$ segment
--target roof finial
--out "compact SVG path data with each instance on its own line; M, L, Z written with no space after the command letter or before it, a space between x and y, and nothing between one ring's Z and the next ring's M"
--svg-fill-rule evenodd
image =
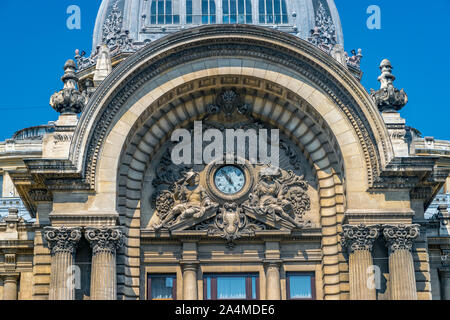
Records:
M406 105L408 101L408 97L404 90L395 88L393 83L396 78L392 73L393 68L390 61L385 58L381 63L380 67L381 75L377 78L380 83L380 89L377 91L371 89L371 96L381 112L396 112L402 109Z
M76 114L80 113L83 109L85 105L85 99L83 95L78 91L77 86L78 78L76 74L76 65L73 60L69 60L65 63L64 68L65 72L61 79L65 85L62 90L52 95L50 101L50 105L58 112L62 114Z

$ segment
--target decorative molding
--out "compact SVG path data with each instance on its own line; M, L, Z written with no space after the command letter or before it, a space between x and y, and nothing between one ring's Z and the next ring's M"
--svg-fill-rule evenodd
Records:
M106 227L104 226L100 228L95 228L89 227L85 229L85 237L90 243L93 251L93 255L104 252L107 252L112 254L116 254L116 251L124 245L123 236L122 232L119 227Z
M414 242L420 234L420 225L416 224L411 225L383 225L383 234L388 246L391 254L397 250L406 250L411 251Z
M44 227L44 237L49 244L49 246L52 255L59 253L65 253L74 254L79 241L81 238L81 228L68 228L64 226L60 228L50 227Z
M374 243L377 239L380 233L380 229L381 229L379 225L374 225L368 226L361 224L357 226L351 225L343 225L343 231L341 235L341 245L343 248L347 248L350 254L356 251L361 250L365 250L372 251Z

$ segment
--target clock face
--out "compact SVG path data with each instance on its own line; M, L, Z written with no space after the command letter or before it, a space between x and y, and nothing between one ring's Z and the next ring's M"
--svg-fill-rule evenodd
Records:
M215 185L219 191L225 194L229 195L233 195L239 192L244 188L246 181L245 175L243 171L239 168L235 166L224 166L217 170L215 174L214 181Z

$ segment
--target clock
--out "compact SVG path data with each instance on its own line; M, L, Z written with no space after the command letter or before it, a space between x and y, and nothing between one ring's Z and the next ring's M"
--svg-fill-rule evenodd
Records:
M227 165L219 168L215 173L214 178L214 183L217 189L222 193L228 195L234 195L238 193L243 189L246 184L246 176L243 170L236 166L231 165Z

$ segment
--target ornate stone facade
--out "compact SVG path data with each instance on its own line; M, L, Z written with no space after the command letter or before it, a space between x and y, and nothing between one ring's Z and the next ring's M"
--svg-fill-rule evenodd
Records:
M72 300L77 297L94 300L151 299L151 277L170 274L171 296L190 300L207 299L203 286L208 275L246 273L260 299L289 299L290 276L305 275L311 278L311 299L430 299L438 295L435 278L450 279L446 264L437 264L430 252L447 253L443 238L448 214L442 207L438 221L424 221L423 213L450 173L450 162L446 150L421 148L422 139L407 136L412 132L397 112L408 102L405 92L394 88L391 62L382 61L381 89L369 95L359 84L358 72L362 51L345 54L338 18L331 1L310 1L313 16L310 38L299 36L292 19L275 30L253 25L209 25L170 31L163 41L139 42L136 35L163 32L160 26L152 28L144 16L142 31L133 30L121 0L103 1L95 38L99 42L90 58L77 51L78 71L73 60L65 64L64 89L52 97L51 104L60 113L58 121L28 142L19 139L0 144L0 158L14 163L14 170L0 163L0 174L5 171L36 223L20 220L15 209L0 224L0 289L3 298ZM200 149L210 146L205 134L209 129L218 134L239 130L246 134L244 156L217 150L214 160L176 164L172 157L177 145L172 133L184 129ZM277 131L278 165L250 161L250 144L273 143L272 129ZM82 280L79 289L69 281L76 267L80 269ZM386 281L381 286L367 284L381 273ZM266 132L262 139L251 140L251 130ZM437 229L441 232L438 240L428 232ZM445 284L439 297L449 297ZM23 159L23 150L28 150L30 156ZM233 138L231 145L240 144Z

